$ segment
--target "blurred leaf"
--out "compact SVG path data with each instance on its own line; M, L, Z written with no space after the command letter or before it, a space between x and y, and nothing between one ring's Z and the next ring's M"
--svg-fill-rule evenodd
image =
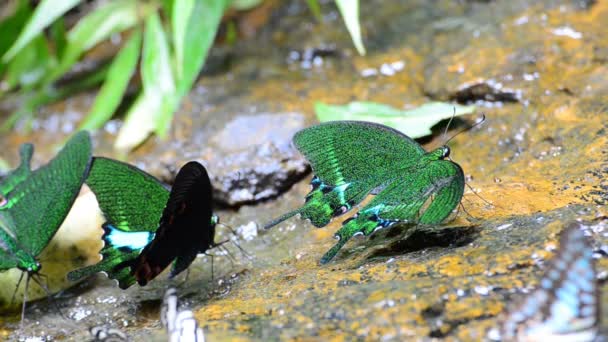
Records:
M146 139L155 128L155 123L153 115L157 115L160 109L162 100L157 94L147 93L145 91L138 96L135 102L130 108L126 116L126 120L121 128L114 145L117 150L127 151L132 149L140 144Z
M120 0L106 3L80 20L68 33L67 44L64 54L59 65L45 80L47 84L53 82L67 72L83 53L109 37L115 33L121 32L134 26L138 23L140 16L149 14L156 8L150 4L133 0Z
M41 106L64 99L74 94L96 86L106 78L108 68L105 66L87 75L83 78L68 84L59 89L49 86L33 91L29 91L22 95L22 99L20 107L17 111L12 113L2 124L0 131L5 131L9 129L20 119L27 117L31 117L35 110Z
M67 43L67 36L65 26L65 22L63 18L60 18L51 25L50 30L51 41L53 41L56 54L55 55L57 59L61 59L65 50Z
M146 21L141 67L141 72L143 91L127 115L124 125L121 129L115 143L115 148L122 150L129 150L140 144L148 135L154 131L162 137L166 132L167 126L179 101L175 91L175 85L172 73L169 54L169 47L158 14L149 15Z
M230 5L233 9L238 10L249 10L256 7L260 5L264 0L232 0L231 2L230 0Z
M10 60L14 57L37 36L43 33L43 30L47 27L54 21L83 0L42 0L36 8L33 14L30 18L26 26L10 49L6 52L2 58L2 61L6 62Z
M431 102L410 110L400 110L387 105L371 102L352 102L346 105L329 105L322 103L315 103L315 112L320 122L342 120L359 120L379 123L399 130L412 138L418 138L432 134L431 127L442 120L451 118L455 111L457 116L473 113L476 106L465 106L454 104L438 102Z
M319 4L318 0L306 0L308 7L315 19L319 22L323 21L322 20L321 8Z
M359 19L359 0L335 0L337 6L344 20L346 26L350 34L352 40L357 50L360 55L365 55L366 53L362 40Z
M106 121L110 119L120 104L128 85L137 65L141 43L141 34L140 30L135 30L114 59L108 70L107 77L96 98L93 104L90 112L81 124L79 129L85 129L90 130L100 128Z
M173 3L171 22L172 26L173 42L175 54L175 61L176 79L183 79L183 66L182 62L184 59L184 47L187 27L195 4L195 0L175 0Z
M32 40L23 48L19 52L15 58L8 63L6 71L5 84L6 90L11 90L17 87L21 87L24 92L38 85L50 68L54 65L55 61L51 58L45 38L41 35Z
M0 24L0 41L0 56L5 54L6 52L15 41L19 33L23 28L32 12L31 8L28 0L20 0L17 5L13 14L5 18ZM0 63L0 76L7 64L5 63Z
M178 95L183 96L188 93L201 70L215 37L224 11L229 2L228 0L218 0L212 1L196 0L190 16L183 40L183 53L180 53L183 59L176 59L177 65L182 65L183 71L177 81Z

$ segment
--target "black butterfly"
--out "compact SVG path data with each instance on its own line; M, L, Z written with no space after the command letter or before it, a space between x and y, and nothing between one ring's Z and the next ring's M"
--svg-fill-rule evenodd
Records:
M105 158L95 158L86 182L95 194L100 207L106 219L103 238L105 245L101 252L103 259L98 263L69 273L68 278L74 281L98 272L106 272L110 278L117 279L121 288L128 288L136 281L142 286L155 277L173 262L170 276L173 277L187 268L198 254L218 245L214 241L215 227L219 220L212 212L213 203L211 182L206 170L200 163L192 161L183 166L177 174L174 185L170 192L154 177L131 165Z

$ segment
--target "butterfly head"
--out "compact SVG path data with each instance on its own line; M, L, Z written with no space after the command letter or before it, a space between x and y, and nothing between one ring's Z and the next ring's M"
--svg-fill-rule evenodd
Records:
M36 273L40 271L41 267L41 264L33 257L27 253L23 252L24 251L20 251L16 254L19 260L17 267L19 269L24 272L32 273Z
M1 193L0 194L0 208L6 205L8 202L7 198Z
M445 145L439 148L439 149L441 152L441 159L444 159L449 158L451 150L450 150L449 146Z
M218 216L215 214L214 213L211 217L210 225L214 227L218 224L219 224L220 221L219 216Z

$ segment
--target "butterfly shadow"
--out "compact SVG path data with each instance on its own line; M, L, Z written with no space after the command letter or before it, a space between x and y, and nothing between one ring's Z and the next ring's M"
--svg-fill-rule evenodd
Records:
M380 239L387 241L382 246L377 247L365 257L366 261L383 261L388 258L431 249L438 247L445 251L449 251L450 249L464 246L469 244L477 239L481 231L481 227L476 225L468 226L453 226L440 228L429 226L420 226L416 227L414 232L408 235L406 231L414 228L411 226L399 226L389 230L382 236L379 234L369 242L376 244L372 241Z

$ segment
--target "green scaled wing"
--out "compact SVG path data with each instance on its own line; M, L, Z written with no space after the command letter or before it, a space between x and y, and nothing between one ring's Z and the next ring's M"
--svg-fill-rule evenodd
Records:
M418 143L400 132L389 127L368 122L350 121L335 121L321 124L302 130L295 134L293 140L295 145L311 164L314 173L326 186L338 186L355 181L364 183L371 187L380 185L387 175L387 170L397 170L416 163L419 157L427 153Z
M385 228L397 223L409 223L438 224L445 220L459 204L464 192L464 175L460 165L447 160L437 160L429 161L423 157L423 161L409 172L406 172L380 192L370 203L360 210L356 216L344 222L343 226L335 235L340 241L321 258L321 264L329 262L352 236L359 234L369 235L378 229Z
M135 278L131 275L128 261L135 259L148 242L152 240L158 227L160 218L169 197L169 191L157 179L143 171L131 165L114 160L100 157L96 157L93 161L90 173L86 183L94 193L106 220L103 226L104 232L103 238L105 245L101 251L102 259L99 263L68 273L68 280L75 281L99 272L105 272L110 278L118 280L120 288L127 288L135 282Z
M16 267L18 264L18 259L14 252L17 248L14 222L8 211L0 211L0 270L5 270Z
M20 155L21 163L19 167L7 174L5 178L0 183L0 194L4 196L13 190L16 185L21 182L25 180L31 173L30 164L33 153L33 145L28 143L29 144L22 144L20 147Z
M21 148L22 162L21 166L9 175L5 184L2 189L8 191L3 194L7 201L0 209L9 212L14 223L16 240L20 248L34 256L38 255L46 246L64 220L78 194L88 172L91 160L91 141L88 133L84 131L76 134L70 139L56 157L47 164L30 173L28 164L32 151L31 145Z
M267 229L296 214L301 214L302 219L309 219L314 226L321 227L327 225L332 217L341 215L363 200L369 193L382 187L395 175L396 170L406 169L415 164L425 152L423 148L413 140L400 132L389 127L368 122L350 121L336 121L321 124L299 131L293 139L295 145L311 164L315 177L312 182L313 189L306 197L306 202L303 207L282 216L265 225Z
M95 157L86 183L95 194L101 210L109 223L119 230L128 232L135 231L155 231L157 227L165 205L169 197L169 191L156 178L141 170L131 165L114 160L100 157Z

